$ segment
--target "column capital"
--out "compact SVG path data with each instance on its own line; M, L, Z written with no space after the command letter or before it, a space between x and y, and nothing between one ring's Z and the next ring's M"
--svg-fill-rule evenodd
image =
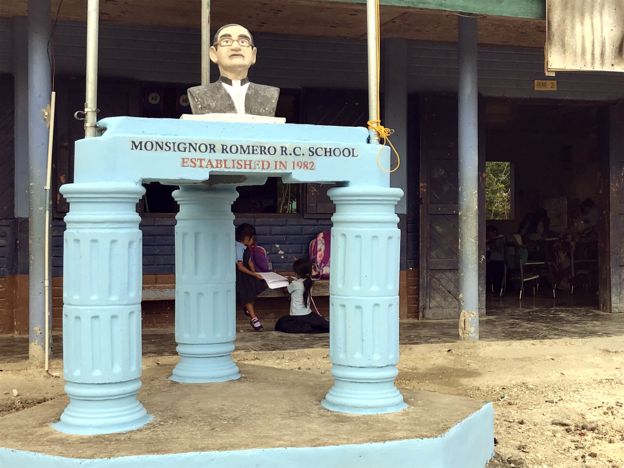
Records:
M92 199L96 199L104 202L123 199L139 198L145 194L145 189L142 185L126 182L102 182L100 183L78 183L66 184L60 187L59 191L69 202L78 201L87 201Z
M399 188L380 187L370 186L349 186L345 187L336 187L329 190L328 194L334 203L346 203L353 202L354 204L361 205L370 203L377 204L391 203L396 204L403 196L403 190Z

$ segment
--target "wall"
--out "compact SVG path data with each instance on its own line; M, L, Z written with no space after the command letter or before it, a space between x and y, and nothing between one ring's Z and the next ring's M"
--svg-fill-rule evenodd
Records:
M339 39L296 37L271 35L257 35L256 40L259 47L258 63L251 74L255 80L283 87L319 87L357 89L365 89L367 85L365 42ZM199 79L199 59L200 43L198 30L180 29L159 29L102 23L100 31L100 71L103 76L131 78L139 80L179 83L197 83ZM533 91L533 79L543 79L543 49L494 46L481 46L479 50L479 90L483 96L593 100L612 100L624 97L624 77L618 74L592 73L557 73L559 90L555 93L546 94ZM455 92L457 84L457 52L455 43L437 43L411 40L408 45L409 67L409 91L414 92L425 90ZM84 71L86 26L79 23L59 23L56 32L56 65L58 73L83 75ZM0 73L11 71L11 19L0 19Z

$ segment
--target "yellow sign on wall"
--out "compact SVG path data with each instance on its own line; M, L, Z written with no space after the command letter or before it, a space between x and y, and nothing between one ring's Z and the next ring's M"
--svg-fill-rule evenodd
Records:
M537 91L557 91L557 81L555 80L534 80L534 90Z

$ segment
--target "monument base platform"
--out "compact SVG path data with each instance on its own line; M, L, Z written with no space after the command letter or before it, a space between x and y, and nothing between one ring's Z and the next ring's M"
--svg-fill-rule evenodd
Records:
M143 371L143 388L138 397L154 418L147 426L134 432L97 436L69 436L53 430L51 423L57 421L67 402L64 397L0 418L0 466L15 468L57 468L88 466L92 468L126 468L137 467L198 468L227 467L305 468L367 466L374 467L483 468L493 454L494 418L492 406L461 397L401 389L409 408L398 413L372 416L354 416L327 411L319 404L332 384L330 376L241 364L242 380L212 384L177 384L169 380L172 366L162 366Z

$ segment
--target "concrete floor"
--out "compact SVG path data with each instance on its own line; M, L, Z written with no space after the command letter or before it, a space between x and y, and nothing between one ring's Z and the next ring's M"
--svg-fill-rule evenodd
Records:
M155 419L139 431L94 437L67 436L50 428L50 422L56 420L66 404L65 398L60 398L3 417L0 422L0 431L3 435L1 447L22 450L36 450L46 454L79 458L96 458L149 454L158 454L280 447L316 447L438 437L482 408L484 404L469 398L422 391L405 391L404 396L409 408L398 413L368 416L364 421L351 415L329 412L318 404L332 383L330 376L278 369L257 365L241 364L242 380L208 385L179 385L168 380L173 366L165 365L145 369L140 400ZM476 426L472 430L489 428Z
M488 315L480 319L480 339L486 341L576 338L624 335L624 314L609 314L587 307L572 307L562 304L563 300L553 303L553 299L528 297L521 305L516 299L507 297L504 302L495 303L499 298L492 299L488 311ZM328 335L289 335L272 331L274 320L265 320L265 331L260 333L252 331L248 323L241 319L238 324L239 331L236 345L238 350L265 351L328 347ZM456 320L433 321L403 320L400 326L400 342L404 345L426 343L441 343L458 341L458 325ZM173 328L165 329L145 329L143 335L143 356L176 355ZM28 347L28 338L23 336L0 335L0 362L16 362L27 359ZM55 334L53 358L62 358L62 337Z

